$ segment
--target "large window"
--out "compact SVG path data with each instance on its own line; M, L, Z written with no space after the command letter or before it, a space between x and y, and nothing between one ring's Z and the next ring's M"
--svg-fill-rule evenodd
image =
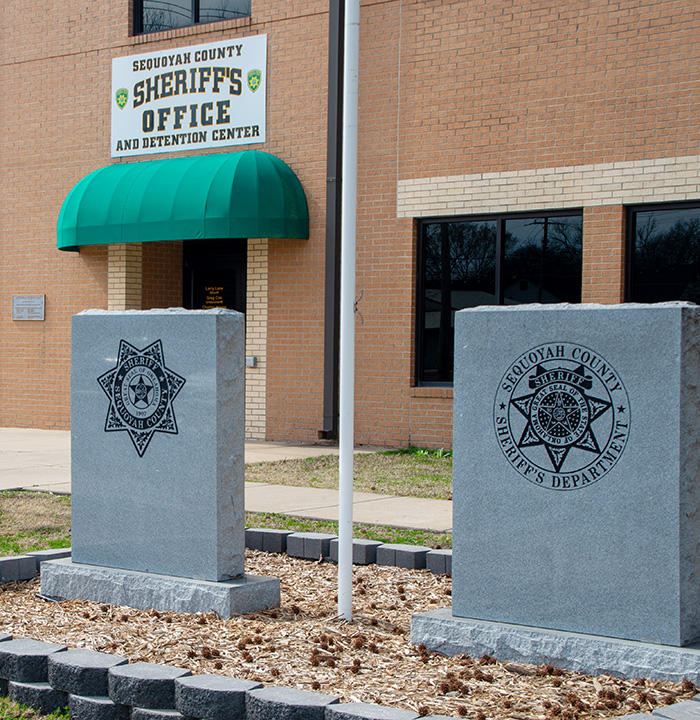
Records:
M565 211L558 213L473 217L426 220L421 222L419 232L417 374L417 384L438 384L451 383L453 379L454 313L458 310L481 305L535 303L581 302L582 216L580 212Z
M139 34L156 32L198 24L208 23L249 16L251 11L251 0L135 0L134 33Z
M664 301L685 300L700 304L700 203L690 204L670 204L629 208L628 216L628 267L626 300L651 303Z

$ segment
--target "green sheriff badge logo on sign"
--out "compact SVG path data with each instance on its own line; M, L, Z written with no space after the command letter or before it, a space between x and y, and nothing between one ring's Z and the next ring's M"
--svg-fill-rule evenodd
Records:
M630 426L630 405L627 393L619 375L609 362L594 350L578 344L566 342L554 342L530 349L512 362L501 379L494 403L494 427L500 448L509 463L520 475L536 485L555 490L570 490L579 489L597 482L613 469L626 448Z
M121 88L116 91L115 97L117 106L122 110L127 105L128 99L128 90L125 88Z
M247 81L249 89L255 93L260 86L262 78L262 74L260 70L254 69L249 71L247 75Z

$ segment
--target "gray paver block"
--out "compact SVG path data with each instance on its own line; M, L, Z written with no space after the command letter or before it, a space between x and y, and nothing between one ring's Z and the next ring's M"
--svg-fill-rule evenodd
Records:
M110 667L123 665L128 662L126 658L118 656L86 649L72 649L65 652L53 654L48 659L48 681L55 689L75 695L92 697L99 696L106 696L108 692L108 671Z
M426 556L429 551L428 547L399 544L385 544L377 548L377 564L382 565L393 566L410 569L424 569L426 566Z
M247 720L324 720L326 706L339 702L338 697L293 688L275 687L268 687L248 692L246 698Z
M656 709L652 712L652 716L656 718L663 718L673 720L700 720L700 703L690 700Z
M362 539L353 539L352 544L352 560L353 564L362 565L374 564L376 561L377 548L381 546L382 542ZM330 541L330 559L334 562L338 562L338 545L339 541L337 538Z
M184 716L176 710L170 709L158 709L133 707L130 716L131 720L183 720Z
M426 556L426 568L435 574L451 574L452 570L452 549L440 549L438 550L430 550Z
M23 638L0 642L0 677L8 680L23 683L47 682L47 659L50 654L67 650L65 646Z
M42 714L47 714L64 709L68 704L68 695L51 687L47 682L16 682L10 681L8 684L8 692L9 698L13 701L29 707L37 711Z
M36 563L35 559L27 555L22 556L0 557L0 583L5 583L28 580L36 577Z
M306 559L317 560L322 557L326 558L330 557L330 541L338 536L330 534L308 532L310 533L291 533L287 538L287 554L293 557L297 557Z
M342 703L328 706L325 711L325 720L414 720L420 716L417 713L400 709L373 704L361 703Z
M286 530L273 529L265 528L246 528L246 548L274 553L285 553L287 549L287 537L293 532Z
M264 687L260 683L216 675L199 675L175 679L175 708L184 715L209 720L246 720L246 692Z
M115 703L149 709L175 709L175 679L191 675L191 671L160 664L139 662L110 668L108 674L109 696Z
M60 549L52 549L28 552L27 556L34 557L37 571L40 572L41 563L45 561L63 558L71 556L71 548L64 548Z
M128 706L117 704L112 701L109 697L103 696L89 696L69 695L68 702L69 712L72 720L129 720L130 710Z

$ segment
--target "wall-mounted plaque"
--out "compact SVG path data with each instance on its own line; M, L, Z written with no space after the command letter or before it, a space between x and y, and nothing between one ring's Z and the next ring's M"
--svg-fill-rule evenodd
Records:
M45 295L13 295L12 300L12 320L45 321Z

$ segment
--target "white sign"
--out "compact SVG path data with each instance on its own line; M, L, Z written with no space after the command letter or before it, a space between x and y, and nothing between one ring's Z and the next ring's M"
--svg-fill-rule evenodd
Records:
M259 143L265 142L266 75L267 35L260 35L213 43L112 59L112 89L111 156L116 157Z
M23 320L43 321L45 318L45 295L12 295L12 319L16 321Z

